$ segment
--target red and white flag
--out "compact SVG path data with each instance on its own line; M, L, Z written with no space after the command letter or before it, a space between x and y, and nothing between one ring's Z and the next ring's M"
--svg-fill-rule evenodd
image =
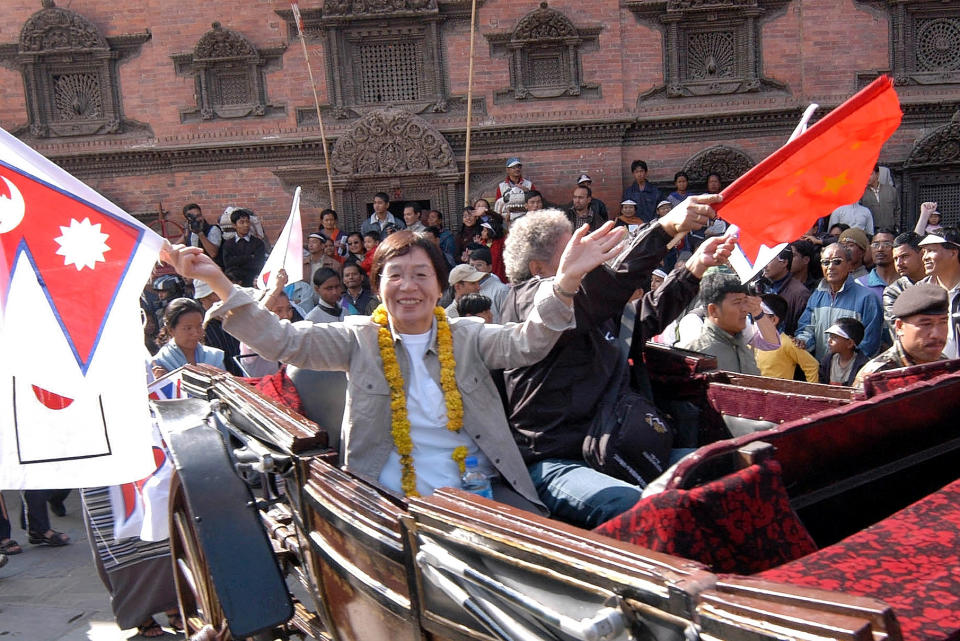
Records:
M303 279L303 235L299 203L302 188L298 186L295 192L290 214L286 223L263 267L256 281L258 289L270 290L275 286L277 273L281 268L286 271L289 283L294 283Z
M142 352L143 339L138 300L158 254L162 239L108 200L0 128L0 355L0 488L87 487L122 483L143 478L155 469Z

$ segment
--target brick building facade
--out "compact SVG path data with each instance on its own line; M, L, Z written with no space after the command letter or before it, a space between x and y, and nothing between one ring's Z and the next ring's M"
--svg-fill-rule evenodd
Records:
M645 158L653 182L666 188L677 170L687 169L698 188L711 170L730 180L784 143L810 101L831 109L882 72L894 75L905 113L903 125L883 150L880 161L894 169L908 224L919 202L938 199L949 223L960 220L960 43L960 3L937 0L575 0L532 1L478 0L473 105L470 194L492 196L508 156L522 157L525 173L553 202L566 202L580 172L592 175L595 195L612 205L631 181L629 162ZM5 0L0 36L0 123L129 211L150 218L161 205L177 217L182 204L195 201L216 212L228 205L244 205L261 214L274 235L283 223L295 185L304 186L304 215L310 227L329 200L317 118L308 73L289 5L281 0L180 4L153 0L125 5L99 0L73 0L66 9L46 0ZM357 228L376 191L386 191L398 200L420 200L453 214L462 203L471 3L464 0L303 0L301 10L332 160L335 200L345 228Z

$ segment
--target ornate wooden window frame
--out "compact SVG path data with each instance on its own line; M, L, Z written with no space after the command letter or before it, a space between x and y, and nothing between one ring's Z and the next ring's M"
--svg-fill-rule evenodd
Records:
M21 30L18 43L0 45L0 65L20 71L23 78L28 118L28 129L16 132L40 138L116 134L135 129L145 129L143 125L125 120L121 108L118 67L120 61L136 52L152 35L148 32L106 38L92 22L76 12L56 6L53 0L43 0L41 9L26 20Z
M490 46L492 56L509 56L510 87L495 92L494 99L495 103L533 99L545 99L565 97L600 98L600 85L584 83L582 75L581 53L595 48L602 27L576 27L565 14L549 7L547 2L541 2L538 8L521 18L512 32L485 34ZM553 67L555 80L538 78L536 70L537 65Z
M172 55L177 75L194 76L197 105L179 109L182 123L205 120L256 117L285 113L285 107L281 104L270 103L267 97L265 73L280 68L286 44L258 50L241 32L225 28L218 22L214 22L211 29L200 38L192 52Z
M640 21L656 26L663 34L663 58L665 84L640 96L638 102L660 96L672 98L714 96L785 89L784 85L762 76L762 50L760 25L763 19L769 18L769 10L787 5L788 0L624 0L621 5L633 12Z
M889 69L859 72L857 76L859 84L865 85L882 73L892 74L897 85L937 85L960 84L960 4L941 0L856 0L863 4L868 4L885 10L889 16Z

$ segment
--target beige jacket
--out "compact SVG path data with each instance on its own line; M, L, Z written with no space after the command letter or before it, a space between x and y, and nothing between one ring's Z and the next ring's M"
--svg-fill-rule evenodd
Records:
M390 396L377 341L379 327L366 316L347 316L343 322L319 324L282 321L259 305L242 289L236 288L227 300L211 309L207 318L221 318L226 331L252 347L263 357L309 369L345 371L349 380L342 432L345 448L345 464L352 471L370 479L377 479L392 450ZM536 295L534 313L522 324L488 325L475 318L453 319L449 321L453 338L456 375L464 406L464 432L471 437L500 473L505 484L544 510L509 429L498 393L489 373L491 369L524 367L537 362L549 352L562 332L575 326L573 309L556 297L552 290L552 278L544 281ZM441 385L435 322L425 362L432 377ZM405 350L396 349L397 358L405 380L409 380L409 364ZM403 340L395 332L395 343Z

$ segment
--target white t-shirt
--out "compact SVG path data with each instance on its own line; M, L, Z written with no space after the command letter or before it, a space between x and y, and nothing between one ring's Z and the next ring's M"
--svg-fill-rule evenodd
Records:
M493 469L486 457L463 430L454 433L447 428L447 411L442 390L429 374L424 361L431 333L413 335L401 334L401 343L406 351L410 362L410 369L406 383L406 406L413 446L412 454L417 478L417 491L424 496L431 495L438 487L460 487L460 473L458 465L452 458L453 449L461 445L468 447L468 455L476 456L481 470L489 472ZM393 448L379 476L379 482L386 487L402 493L401 482L402 472L399 453Z

